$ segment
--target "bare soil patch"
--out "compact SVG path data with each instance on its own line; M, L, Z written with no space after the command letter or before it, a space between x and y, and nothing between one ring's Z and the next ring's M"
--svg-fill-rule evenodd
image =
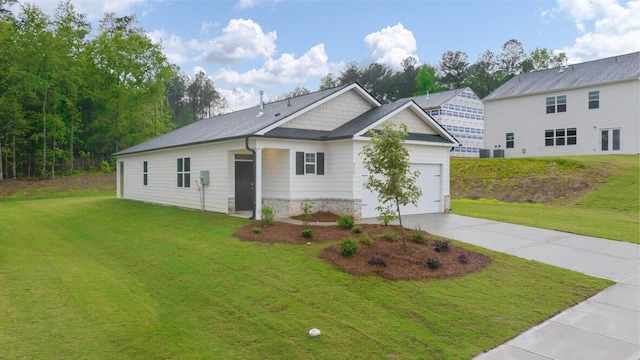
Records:
M449 243L449 250L445 252L439 252L435 250L436 239L425 233L424 244L415 242L410 238L414 230L405 229L407 251L403 250L403 246L401 238L393 242L385 240L382 236L385 232L393 231L399 234L401 229L397 226L384 226L373 224L358 224L362 229L362 234L355 234L351 230L340 228L336 225L316 224L312 221L309 227L314 231L311 239L302 236L302 232L306 227L302 225L277 222L270 226L261 227L259 221L255 221L239 229L233 236L246 241L258 241L299 245L310 243L320 243L338 241L350 237L358 241L365 233L375 241L370 245L360 244L356 254L348 257L342 256L340 243L330 245L321 251L322 258L328 262L351 274L358 275L375 275L394 280L419 280L433 278L450 278L481 270L491 262L490 257ZM426 264L428 260L437 261L441 264L439 268L435 270L428 268ZM383 259L384 265L371 265L373 257L379 261ZM261 228L259 233L254 233L253 228Z

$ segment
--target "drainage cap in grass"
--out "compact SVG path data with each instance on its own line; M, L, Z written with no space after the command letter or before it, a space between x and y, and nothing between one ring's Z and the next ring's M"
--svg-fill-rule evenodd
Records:
M311 328L313 329L309 330L309 335L314 337L319 335L321 334L320 330L316 328Z

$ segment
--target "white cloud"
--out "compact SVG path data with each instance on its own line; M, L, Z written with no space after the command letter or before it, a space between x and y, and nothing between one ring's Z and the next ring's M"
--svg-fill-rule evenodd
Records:
M317 77L324 76L336 67L328 62L328 57L325 52L324 44L320 44L313 47L297 59L294 54L284 53L277 59L268 59L260 69L252 69L246 72L242 73L228 69L222 69L213 75L214 80L227 83L246 85L267 84L275 84L298 83L303 82L312 77Z
M227 112L231 112L242 109L255 106L259 104L259 96L253 88L249 89L247 91L239 87L231 89L226 89L216 88L227 101L228 107L226 110Z
M365 43L370 49L370 61L388 65L392 68L398 70L401 68L401 61L408 57L412 56L419 60L415 53L417 49L416 42L412 32L404 27L401 23L391 27L387 27L377 32L368 34L365 38Z
M257 4L258 2L258 0L239 0L237 7L240 9L245 9L250 8Z
M274 31L265 34L260 25L249 19L232 19L223 30L223 34L207 43L201 43L197 44L197 48L202 49L203 53L197 60L202 61L227 63L259 57L269 58L275 51L276 47L275 42L278 34Z
M169 62L176 64L181 64L189 61L189 56L185 52L185 44L179 36L172 34L168 35L164 29L156 30L146 33L153 43L162 45L163 51Z
M558 5L555 11L569 16L574 22L576 27L582 34L576 38L573 45L564 49L571 64L583 61L640 51L640 0L634 0L621 4L615 0L558 0Z

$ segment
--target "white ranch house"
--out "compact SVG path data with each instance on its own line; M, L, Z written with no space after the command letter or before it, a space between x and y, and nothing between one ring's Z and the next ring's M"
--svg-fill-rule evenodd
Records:
M117 158L117 198L232 214L249 210L259 219L261 205L273 206L277 217L302 214L301 204L310 203L313 211L328 211L357 218L377 216L377 196L362 187L368 175L364 170L359 152L371 140L366 134L370 129L379 130L384 121L407 124L409 134L404 146L409 150L411 167L422 172L418 182L424 192L418 206L408 206L402 214L447 212L449 208L449 153L459 142L410 99L382 105L359 85L355 83L266 104L202 120L114 154Z
M552 69L520 74L514 77L483 99L485 106L485 144L488 149L504 149L504 157L616 154L640 154L640 52L628 54Z

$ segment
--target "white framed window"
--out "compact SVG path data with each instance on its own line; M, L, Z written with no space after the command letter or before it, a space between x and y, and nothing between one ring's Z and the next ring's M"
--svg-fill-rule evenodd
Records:
M588 94L588 109L598 109L599 107L599 91L590 91Z
M190 158L186 157L187 158L177 158L177 187L190 188Z
M143 184L144 186L148 185L148 163L147 161L143 161Z
M560 129L549 129L545 130L545 146L554 146L577 145L577 128L562 128Z
M325 169L325 157L323 152L313 153L300 152L296 152L296 175L314 174L319 175L324 175Z
M315 174L316 172L316 154L314 153L305 153L305 174Z
M512 132L510 133L506 133L506 148L514 148L515 142L514 137L514 133Z
M565 112L567 111L567 100L566 95L562 95L555 97L546 97L546 114Z

